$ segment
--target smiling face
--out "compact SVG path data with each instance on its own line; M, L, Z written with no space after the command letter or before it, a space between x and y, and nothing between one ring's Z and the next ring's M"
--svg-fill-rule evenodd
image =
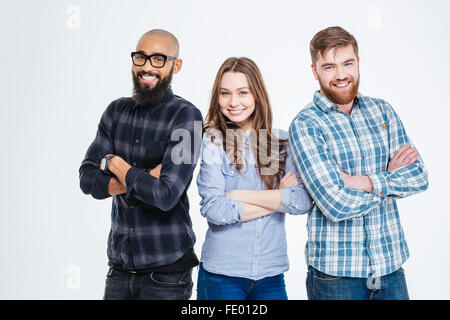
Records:
M245 130L251 129L253 120L251 116L255 109L255 98L250 90L247 78L244 73L228 71L224 73L220 83L219 96L218 100L221 112L230 120L238 125Z
M349 45L344 47L332 48L324 52L323 56L319 51L317 61L312 66L312 68L315 78L319 81L321 89L321 93L334 103L340 106L352 105L353 101L357 94L359 85L359 57L356 56L352 45Z
M166 61L164 67L158 68L153 67L148 60L146 62L144 66L137 66L133 64L132 67L133 74L137 77L141 86L152 89L163 79L171 75L171 70L173 67L173 73L178 73L181 68L181 60L179 59L175 61ZM155 34L151 34L142 37L138 43L135 51L150 55L158 53L168 56L173 56L177 54L175 46L173 42L170 38Z
M168 90L172 79L172 74L180 71L182 64L182 60L178 59L174 61L166 61L162 68L153 67L148 58L143 66L137 66L132 63L132 72L134 88L134 92L133 99L138 103L142 105L151 105L161 101ZM146 55L161 54L168 56L178 56L178 45L172 38L156 33L151 33L145 35L140 39L136 48L136 52L142 53Z

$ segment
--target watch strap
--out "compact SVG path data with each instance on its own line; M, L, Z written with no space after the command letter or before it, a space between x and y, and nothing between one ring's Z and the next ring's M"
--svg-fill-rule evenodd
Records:
M110 158L111 160L114 156L115 158L115 155L109 155L105 157L104 156L105 161L106 161L104 170L102 170L106 173L107 173L111 172L109 170L109 164Z

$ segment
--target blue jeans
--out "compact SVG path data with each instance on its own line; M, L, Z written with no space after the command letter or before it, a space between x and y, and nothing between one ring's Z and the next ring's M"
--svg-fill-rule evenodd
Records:
M205 270L200 263L198 278L197 291L197 299L200 300L287 300L287 296L284 279L284 274L264 278L256 281L250 279L238 277L233 277L212 273Z
M187 300L191 297L192 291L192 268L182 272L164 273L157 272L143 273L133 273L121 271L116 269L110 268L107 276L104 296L104 300Z
M308 298L310 300L409 300L408 292L403 267L395 272L378 278L362 278L340 277L331 276L321 272L309 265L306 283Z

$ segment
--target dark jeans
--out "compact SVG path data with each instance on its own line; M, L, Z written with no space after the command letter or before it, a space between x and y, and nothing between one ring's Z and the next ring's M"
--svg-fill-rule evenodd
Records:
M285 287L284 274L268 277L258 280L254 280L238 277L232 277L208 272L203 267L201 263L200 265L197 288L197 299L200 300L288 300Z
M117 270L117 269L110 268L107 276L104 296L104 300L187 300L191 297L192 291L192 268L182 272L164 273L157 272L143 273L131 273Z
M307 287L308 300L409 300L408 292L403 267L393 273L377 278L362 278L340 277L331 276L321 272L309 265L306 283Z

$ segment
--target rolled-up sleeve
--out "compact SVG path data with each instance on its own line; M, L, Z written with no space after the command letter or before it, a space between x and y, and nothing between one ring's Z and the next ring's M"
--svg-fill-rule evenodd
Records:
M282 200L282 202L278 211L295 215L305 214L311 211L313 205L312 200L303 183L297 169L290 150L290 148L287 144L287 155L286 159L285 172L291 172L296 176L299 183L297 186L293 187L280 189Z
M226 225L240 222L244 209L244 205L242 202L230 199L226 197L226 181L221 169L222 166L224 153L221 145L217 145L211 142L210 137L205 137L202 144L200 169L197 178L198 191L202 199L200 203L201 209L201 213L207 220L210 223L218 225Z

